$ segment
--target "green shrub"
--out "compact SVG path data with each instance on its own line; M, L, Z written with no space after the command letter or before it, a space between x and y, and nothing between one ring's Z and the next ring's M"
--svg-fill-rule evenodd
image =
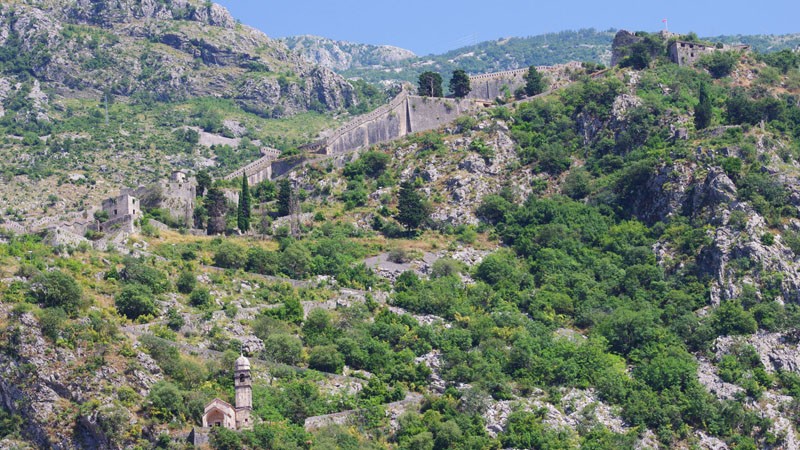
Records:
M63 331L67 316L64 310L60 307L42 309L37 315L39 320L42 331L42 334L46 336L55 342L60 336L62 331Z
M209 289L201 287L196 289L191 293L189 297L189 301L191 305L196 307L203 308L208 306L212 304L212 299Z
M750 312L744 310L738 301L729 300L721 303L714 311L711 318L712 325L717 334L721 336L728 335L734 335L751 334L755 332L758 326L756 321Z
M183 394L177 386L167 381L159 381L152 386L147 397L147 408L152 416L164 421L169 421L176 420L183 421L186 413Z
M463 269L463 264L450 258L440 258L433 263L431 267L431 278L436 278L459 275Z
M717 78L722 78L731 74L739 59L739 53L728 51L716 51L709 55L702 57L699 63L700 65L708 70L712 77Z
M142 316L152 316L157 313L157 309L153 292L148 286L142 284L135 283L124 286L122 290L115 298L115 304L119 313L134 321Z
M224 240L218 247L214 255L214 265L219 267L237 269L246 267L247 261L247 249L229 240Z
M258 247L251 247L247 252L246 270L250 272L266 275L274 275L280 272L279 259L279 255L275 252L271 252Z
M312 349L309 355L309 366L310 368L324 372L341 374L344 364L344 358L335 345L327 345L325 346L319 346Z
M303 346L301 340L295 336L282 333L268 335L264 342L264 349L262 353L264 358L270 361L291 365L297 365L302 359L302 352Z
M82 306L82 289L72 276L58 270L42 273L38 275L31 281L30 290L31 296L44 307L59 307L70 313L77 311Z
M148 266L142 259L126 258L124 261L124 267L121 275L122 279L128 283L144 285L148 287L153 294L160 294L169 291L169 281L166 274L162 271L154 267Z
M188 294L192 292L197 284L197 280L195 274L190 271L183 271L179 276L176 282L176 287L179 293Z

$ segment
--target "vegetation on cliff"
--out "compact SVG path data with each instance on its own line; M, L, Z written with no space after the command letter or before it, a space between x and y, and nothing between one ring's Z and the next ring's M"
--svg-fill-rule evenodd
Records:
M494 106L434 132L418 134L338 159L322 159L300 166L290 178L249 185L247 180L213 181L202 171L195 227L226 236L195 236L185 230L142 228L147 232L106 248L43 245L41 237L4 234L0 249L0 437L40 447L183 448L186 433L200 425L206 401L233 396L232 366L240 352L251 356L254 368L254 429L242 432L213 430L213 448L323 449L328 448L616 448L716 446L741 449L789 447L796 444L800 377L796 365L800 311L800 145L800 71L793 55L732 54L694 67L679 67L647 49L626 68L574 71L569 86L537 99ZM169 103L147 98L106 99L63 97L64 110L44 108L48 119L37 114L42 83L30 69L40 64L4 57L4 70L19 83L9 88L2 126L20 139L6 138L5 156L24 146L25 177L84 165L86 174L107 173L101 166L114 159L132 165L170 167L158 155L201 155L201 132L225 133L245 124L237 148L211 147L221 164L212 174L258 156L257 138L268 144L272 130L298 123L268 121L242 109L235 99L188 98ZM101 8L103 24L119 23L121 10ZM534 94L544 88L534 69L529 77ZM229 206L225 191L240 195L240 209ZM344 426L322 415L347 412ZM139 181L135 170L118 180Z

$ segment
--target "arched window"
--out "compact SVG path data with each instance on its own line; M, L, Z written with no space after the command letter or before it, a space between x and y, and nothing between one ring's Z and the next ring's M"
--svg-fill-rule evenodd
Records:
M245 380L245 374L240 374L240 378L239 379L240 383L243 383Z

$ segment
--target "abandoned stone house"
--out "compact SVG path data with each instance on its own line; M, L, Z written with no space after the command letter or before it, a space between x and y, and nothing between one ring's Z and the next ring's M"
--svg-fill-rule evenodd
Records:
M695 64L702 56L714 53L720 51L749 51L750 47L746 45L721 45L721 46L702 44L702 43L678 40L671 43L668 49L669 57L672 62L681 66L690 66Z
M251 368L249 360L243 355L236 360L234 369L235 397L235 407L217 397L205 406L202 422L204 428L217 427L222 427L234 430L248 429L252 427L252 385Z
M102 201L101 208L108 216L107 220L95 226L96 231L105 232L117 229L129 232L134 232L134 222L142 216L141 205L138 198L133 196L130 192L123 190L120 195Z

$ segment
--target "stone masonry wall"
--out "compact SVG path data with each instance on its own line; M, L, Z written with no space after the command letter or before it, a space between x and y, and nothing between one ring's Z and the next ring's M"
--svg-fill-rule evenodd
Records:
M368 114L358 117L352 121L336 130L327 140L324 153L331 154L338 154L384 142L404 136L409 133L407 107L408 93L404 90L389 103Z
M418 132L431 130L453 121L460 116L479 108L474 100L468 99L461 99L439 98L410 96L408 98L411 132Z
M264 155L263 157L239 169L224 177L225 180L231 180L239 177L246 173L248 177L248 182L250 185L254 185L266 180L270 179L272 175L271 170L272 166L272 162L279 158L281 153L279 150L269 148L265 148L261 150Z

